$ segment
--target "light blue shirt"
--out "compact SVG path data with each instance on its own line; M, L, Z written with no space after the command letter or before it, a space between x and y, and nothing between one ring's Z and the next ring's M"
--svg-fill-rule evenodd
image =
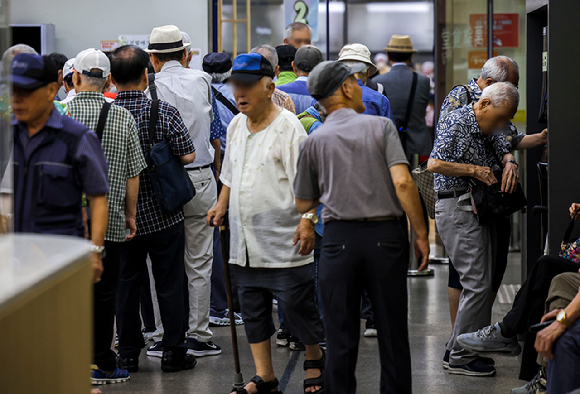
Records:
M278 86L278 89L288 94L294 102L295 108L297 114L301 113L307 110L311 105L313 99L309 92L307 87L307 83L308 77L302 76L297 78L294 82Z
M222 103L216 98L219 115L220 115L222 124L226 131L228 127L235 115ZM222 83L212 83L212 87L218 91L226 98L236 107L236 103L234 95L230 86L226 84ZM226 146L227 133L220 138L221 144L222 153L225 152Z

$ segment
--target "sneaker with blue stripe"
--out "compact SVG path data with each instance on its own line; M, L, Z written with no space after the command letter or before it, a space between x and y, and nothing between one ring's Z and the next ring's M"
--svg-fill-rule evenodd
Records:
M129 372L121 369L117 367L114 371L108 372L98 368L93 368L91 371L91 380L93 385L97 385L111 383L117 383L129 381L130 377Z

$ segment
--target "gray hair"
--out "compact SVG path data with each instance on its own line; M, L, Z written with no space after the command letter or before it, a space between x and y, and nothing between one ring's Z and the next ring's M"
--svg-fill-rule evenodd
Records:
M512 59L508 57L504 56L499 56L488 59L482 68L481 76L484 80L489 78L496 82L505 82L508 77L510 67L514 67L515 71L519 73L519 67L517 63Z
M212 83L223 83L224 81L225 80L231 76L232 71L230 68L230 70L224 73L210 73L210 75L212 79Z
M107 81L107 77L101 77L103 78L90 76L80 73L78 73L83 83L88 85L94 88L101 90L104 88ZM89 71L94 72L99 72L102 70L98 69L92 69Z
M510 105L517 108L520 98L519 93L516 87L512 83L506 82L499 82L491 85L485 88L482 93L481 99L488 98L491 104L495 107L499 107L507 105Z
M312 35L312 29L309 25L299 22L293 22L286 27L285 32L285 39L289 39L295 31L298 31L308 29L311 35Z
M183 44L190 44L186 49L188 55L191 50L191 42L192 42L190 37L188 34L188 33L181 31L182 39Z
M258 53L265 57L271 64L273 69L275 69L278 65L279 59L278 61L278 56L277 52L275 48L269 45L265 44L266 45L261 45L253 48L250 52L251 53Z
M32 54L38 54L36 50L30 46L25 44L17 44L7 49L4 53L2 57L2 77L7 76L10 72L11 63L14 57L19 54L23 53Z
M366 74L369 69L369 65L363 62L361 62L350 60L342 60L344 61L340 61L340 62L345 64L350 67L355 66L362 64L365 66L365 69L361 71L362 74Z

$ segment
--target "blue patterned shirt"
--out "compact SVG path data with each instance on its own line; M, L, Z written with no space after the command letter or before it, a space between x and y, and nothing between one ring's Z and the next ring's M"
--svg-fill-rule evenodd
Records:
M219 139L227 133L227 129L223 127L220 114L217 103L217 101L212 92L212 108L214 117L211 123L210 128L210 141L213 141Z
M444 100L442 104L439 116L439 122L445 119L452 112L466 105L470 101L468 97L471 97L471 102L476 102L480 100L482 93L476 79L472 79L467 86L466 90L463 85L457 86L451 90ZM509 151L515 150L526 134L519 133L514 125L510 122L503 131Z
M498 168L498 161L509 152L506 142L502 135L496 135L485 137L481 132L471 103L460 108L439 122L437 126L437 137L430 158L453 163L462 163L494 168ZM464 177L455 177L438 174L434 174L436 192L468 187L468 180ZM489 141L487 145L493 147L494 153L486 148L486 138Z

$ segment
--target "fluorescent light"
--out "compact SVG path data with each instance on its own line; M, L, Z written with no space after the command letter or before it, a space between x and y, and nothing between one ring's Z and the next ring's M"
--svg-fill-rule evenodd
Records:
M329 4L329 9L330 13L344 13L345 9L345 7L344 2L340 2L332 1ZM325 2L321 2L319 8L320 12L325 13L326 11L326 6Z
M425 13L430 12L432 8L432 4L427 2L398 2L396 3L370 3L366 4L366 8L367 12L372 13Z

